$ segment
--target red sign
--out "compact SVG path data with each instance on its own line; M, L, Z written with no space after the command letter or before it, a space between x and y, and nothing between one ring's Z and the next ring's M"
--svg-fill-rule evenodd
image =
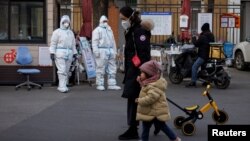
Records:
M4 59L5 63L10 64L14 61L16 57L16 53L15 49L10 49L12 50L4 55Z
M232 13L226 13L222 15L221 16L221 21L220 21L222 29L223 28L239 28L240 26L240 16L238 16Z

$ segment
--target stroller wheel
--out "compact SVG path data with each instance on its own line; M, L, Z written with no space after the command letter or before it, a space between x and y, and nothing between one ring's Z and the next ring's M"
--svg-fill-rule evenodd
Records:
M174 121L174 126L178 129L180 129L182 126L182 121L186 118L182 116L179 116L175 118Z
M195 133L196 129L195 125L193 124L195 123L189 122L185 122L182 126L182 130L183 134L187 136L191 136Z

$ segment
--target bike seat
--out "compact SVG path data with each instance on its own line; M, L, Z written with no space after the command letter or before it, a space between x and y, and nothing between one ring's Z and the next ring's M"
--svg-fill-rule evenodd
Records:
M199 105L192 105L194 106L190 106L183 108L188 111L192 111L198 109L199 107Z

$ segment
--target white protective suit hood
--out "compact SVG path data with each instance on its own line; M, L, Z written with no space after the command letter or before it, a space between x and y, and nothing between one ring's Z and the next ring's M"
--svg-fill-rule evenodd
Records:
M107 17L104 15L103 14L100 18L99 22L100 24L104 22L102 21L108 21Z
M107 22L105 23L104 21L108 21L107 17L104 15L103 14L100 18L99 22L99 26L104 27L108 27L108 26Z
M70 20L70 19L68 15L63 15L61 18L60 24L60 28L65 29L66 29L63 25L63 22L68 21L70 25ZM68 30L70 26L67 28Z

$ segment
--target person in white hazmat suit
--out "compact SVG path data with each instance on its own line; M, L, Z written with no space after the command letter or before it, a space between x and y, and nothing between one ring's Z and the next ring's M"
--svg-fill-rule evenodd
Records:
M67 86L69 74L69 69L71 65L73 58L73 57L77 57L77 53L75 39L74 34L70 28L70 20L69 16L65 15L63 16L62 17L60 23L60 28L56 29L52 34L50 48L49 47L50 54L52 61L55 61L55 64L57 68L57 73L59 81L58 87L57 90L64 93L68 92L69 90Z
M99 26L94 29L92 33L92 47L96 62L96 89L99 90L105 90L104 83L104 76L106 72L107 74L107 81L108 89L119 90L122 88L119 86L117 86L116 77L117 68L116 64L116 60L117 50L115 41L112 29L111 28L108 24L108 20L106 16L102 15L100 19L99 24Z

